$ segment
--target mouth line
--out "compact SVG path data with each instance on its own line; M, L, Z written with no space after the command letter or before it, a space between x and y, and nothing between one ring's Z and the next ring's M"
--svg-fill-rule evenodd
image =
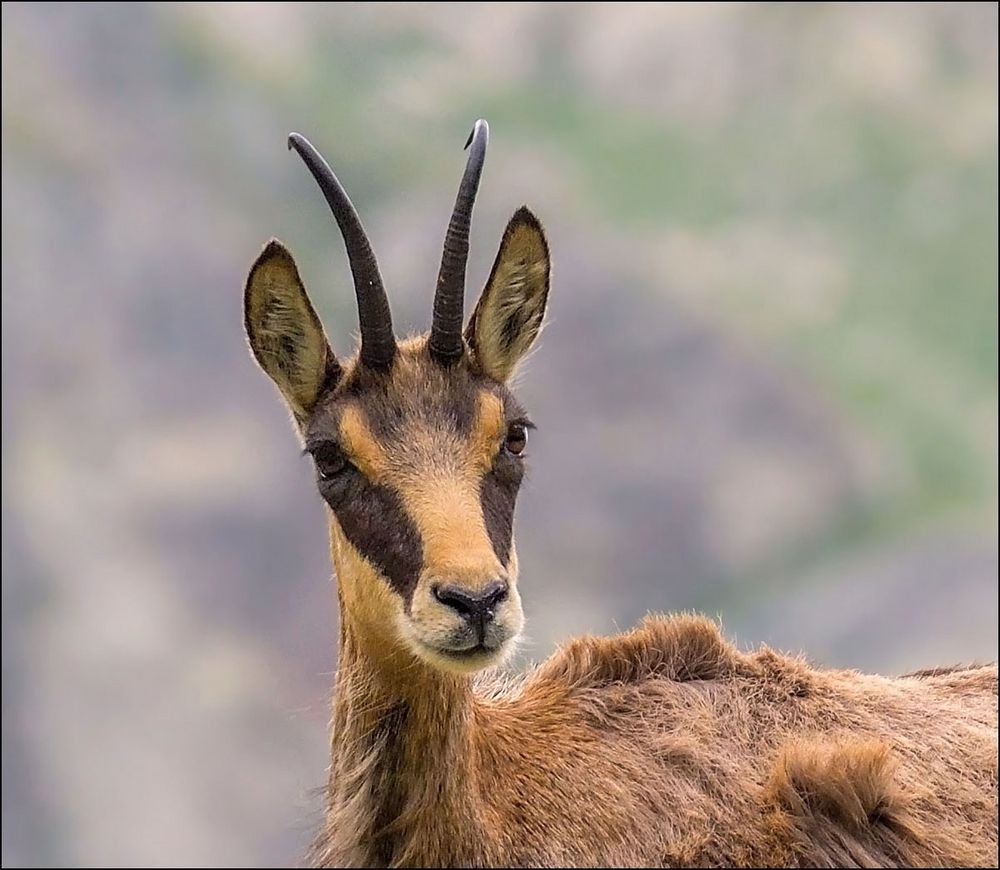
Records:
M480 641L475 646L462 649L452 649L430 645L425 642L421 642L427 649L437 654L450 658L460 660L493 655L500 651L500 645L489 647Z

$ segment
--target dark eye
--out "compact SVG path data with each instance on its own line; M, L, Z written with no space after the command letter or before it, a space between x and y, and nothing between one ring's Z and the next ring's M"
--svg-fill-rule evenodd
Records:
M329 481L345 471L350 464L343 452L336 444L325 444L313 450L313 456L319 478L324 481Z
M505 442L505 447L508 452L514 455L520 455L525 448L527 441L527 430L523 423L512 423L508 429Z

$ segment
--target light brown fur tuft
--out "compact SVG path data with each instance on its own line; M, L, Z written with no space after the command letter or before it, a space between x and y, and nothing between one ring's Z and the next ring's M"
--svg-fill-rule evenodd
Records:
M539 676L576 688L593 688L615 683L635 683L654 678L680 681L713 679L735 672L739 658L737 653L723 638L717 625L705 617L692 615L669 618L649 616L636 628L617 637L581 637L571 641L555 656L540 669Z

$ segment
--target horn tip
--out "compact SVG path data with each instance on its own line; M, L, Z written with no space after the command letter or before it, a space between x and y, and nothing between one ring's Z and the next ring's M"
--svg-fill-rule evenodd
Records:
M303 143L307 141L304 136L296 132L291 132L287 138L287 146L288 150L298 150Z
M473 128L469 135L464 147L464 149L468 149L469 146L480 133L481 129L484 135L488 136L489 128L487 121L484 119L478 119L475 123Z

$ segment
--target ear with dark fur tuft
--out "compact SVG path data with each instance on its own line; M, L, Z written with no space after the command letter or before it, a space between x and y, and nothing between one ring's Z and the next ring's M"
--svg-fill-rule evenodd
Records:
M484 373L498 381L505 382L511 377L518 363L530 349L541 329L550 283L550 259L544 232L538 220L527 207L522 206L508 222L491 274L467 326L465 336L473 351L475 363Z
M244 293L244 319L246 332L253 355L263 370L276 384L297 420L302 421L308 417L322 393L336 382L340 369L327 341L322 325L306 293L293 258L286 248L277 240L270 240L251 269Z

